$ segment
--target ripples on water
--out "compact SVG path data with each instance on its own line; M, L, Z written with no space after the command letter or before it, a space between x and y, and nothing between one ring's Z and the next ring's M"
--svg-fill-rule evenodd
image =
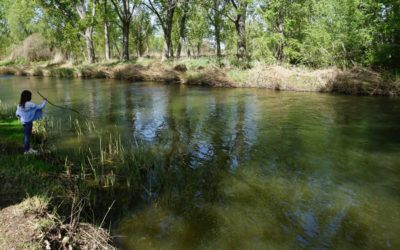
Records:
M9 104L15 104L22 89L39 90L53 101L81 110L92 117L97 126L122 135L126 142L136 139L157 149L171 171L168 187L153 193L148 201L132 206L114 229L120 235L126 235L121 239L123 247L140 249L153 248L189 249L196 248L254 248L400 248L400 131L400 99L394 98L337 96L322 94L294 93L279 93L254 89L210 89L148 83L129 83L107 80L65 80L46 78L33 78L1 77L0 82L0 99ZM48 106L48 113L58 117L66 117L64 112ZM158 181L155 174L148 179ZM72 142L63 146L77 146Z

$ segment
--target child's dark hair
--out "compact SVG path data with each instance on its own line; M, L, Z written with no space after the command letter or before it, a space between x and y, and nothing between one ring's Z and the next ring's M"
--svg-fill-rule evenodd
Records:
M28 90L24 90L21 94L21 96L19 104L21 107L25 108L25 103L31 100L32 93Z

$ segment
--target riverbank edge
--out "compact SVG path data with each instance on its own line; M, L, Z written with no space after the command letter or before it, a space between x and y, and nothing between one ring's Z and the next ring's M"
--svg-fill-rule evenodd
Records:
M102 228L86 223L79 222L79 218L75 221L73 220L69 223L65 223L57 213L49 209L50 198L43 196L33 196L25 199L21 202L4 208L0 210L0 248L3 249L104 249L111 250L116 248L110 244L111 238L108 232Z
M110 233L106 230L91 223L82 222L79 216L81 207L71 206L71 214L59 214L57 208L61 206L60 202L52 199L52 194L66 190L64 184L70 182L64 174L59 172L60 167L51 161L45 161L39 156L26 156L22 154L22 146L20 146L22 139L19 122L15 119L0 117L0 179L3 184L0 189L1 201L8 200L4 203L0 202L0 249L69 249L69 247L82 249L116 249ZM40 140L41 135L34 132L32 140ZM0 111L6 107L0 105ZM25 193L25 199L20 194ZM55 184L50 188L49 183Z
M360 67L344 70L336 68L328 68L315 70L297 67L286 67L279 65L257 65L251 69L243 70L235 68L227 68L223 69L213 66L206 67L202 66L188 67L179 61L175 64L155 62L146 65L131 63L119 63L84 65L12 65L0 67L0 75L32 76L45 77L70 78L111 79L134 81L150 81L200 86L227 88L263 88L281 91L338 93L350 95L393 96L400 96L400 77L387 73Z

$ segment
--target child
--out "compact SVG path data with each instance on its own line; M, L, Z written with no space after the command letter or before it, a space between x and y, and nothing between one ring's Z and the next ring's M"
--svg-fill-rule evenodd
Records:
M37 105L31 102L32 93L28 90L24 90L21 94L20 102L17 108L16 114L19 118L24 128L24 154L37 154L37 151L30 148L30 138L32 134L33 121L38 120L42 118L42 110L45 106L47 100L44 98L41 105Z

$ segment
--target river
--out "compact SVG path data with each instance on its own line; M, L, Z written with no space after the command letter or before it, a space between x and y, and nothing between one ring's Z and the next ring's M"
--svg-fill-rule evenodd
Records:
M145 199L121 212L123 216L113 227L123 249L217 249L332 248L339 249L362 248L380 249L385 248L400 249L400 98L347 96L315 93L276 92L260 89L216 89L144 82L132 83L121 81L14 77L2 76L0 80L0 100L9 105L15 105L23 88L32 90L35 102L40 102L36 89L46 96L53 102L74 108L91 117L97 127L121 134L124 142L134 141L161 149L161 156L173 173L164 185L169 187L155 194L152 199ZM56 117L71 116L69 112L49 106L45 109L47 114ZM60 141L68 142L68 133L60 135Z

